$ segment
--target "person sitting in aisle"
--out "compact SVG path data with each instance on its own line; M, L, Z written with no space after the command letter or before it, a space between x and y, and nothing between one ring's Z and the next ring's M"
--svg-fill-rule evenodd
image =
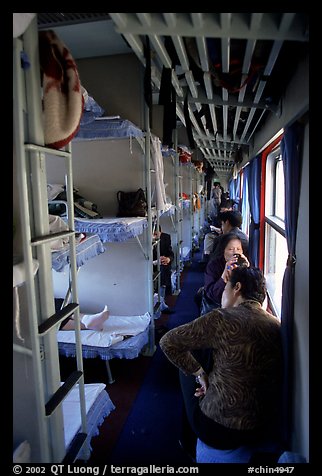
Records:
M211 191L210 201L212 210L211 211L211 218L215 218L218 214L221 202L222 190L220 183L215 181L213 185L213 187Z
M231 200L229 196L229 192L227 191L222 193L221 202L220 208L223 209L232 209L233 205L233 201Z
M172 295L171 272L171 265L174 258L174 253L172 247L170 234L162 232L160 225L159 230L154 233L154 237L156 240L160 239L160 262L161 282L161 286L165 286L165 296ZM157 249L155 245L153 248L153 264L156 271L157 261Z
M222 308L214 310L190 322L170 330L160 339L160 347L168 359L180 369L179 375L185 410L194 436L194 449L198 437L198 445L224 450L232 456L231 462L247 462L249 448L244 446L269 441L278 441L279 407L276 403L281 401L282 368L282 347L279 321L261 307L266 295L266 284L264 276L259 268L240 266L233 269L226 269L227 278L222 298ZM198 350L210 348L214 356L212 368L206 372L202 363L195 358L193 352Z
M215 308L221 307L221 300L224 289L228 279L230 270L240 263L250 266L249 261L245 255L240 237L233 233L224 233L219 248L217 257L209 262L206 268L205 273L204 286L198 290L198 291L195 301L199 307L200 314L204 314Z
M104 322L107 320L110 314L106 304L102 312L96 314L92 314L86 315L80 312L80 326L81 330L89 330L102 331ZM66 331L75 329L75 323L73 315L61 321L59 330L66 330Z
M221 223L222 234L218 236L213 238L212 250L210 253L210 259L214 259L221 255L221 249L220 244L223 239L224 234L233 233L239 237L242 243L244 253L247 257L248 253L249 239L247 235L240 229L242 222L242 216L240 212L232 210L221 211L218 217Z
M168 234L163 232L159 225L159 231L156 230L154 234L154 240L160 240L160 265L161 281L161 285L164 289L164 295L168 296L172 295L171 268L172 262L174 258L174 254L172 249L171 240L171 236ZM172 308L169 307L163 299L162 303L161 312L165 314L171 314L175 312ZM155 245L153 248L153 258L154 272L158 271L157 270L157 249ZM157 281L154 281L155 288L153 292L157 292Z
M209 224L210 232L206 233L204 239L203 254L203 258L198 262L201 264L207 265L214 246L214 242L218 236L220 236L223 232L221 227L222 225L221 217L221 213L228 211L232 211L232 201L228 201L230 202L225 202L225 207L221 206L220 211L216 217L212 220L212 224Z

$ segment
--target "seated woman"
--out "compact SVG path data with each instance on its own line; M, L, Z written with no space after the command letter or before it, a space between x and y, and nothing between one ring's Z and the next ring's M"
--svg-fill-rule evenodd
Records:
M264 276L258 268L240 266L233 269L226 269L227 279L222 297L222 308L214 310L186 324L168 331L160 340L160 347L171 362L180 369L180 380L186 413L192 430L201 441L214 448L230 450L262 440L272 435L276 428L278 409L276 402L280 402L282 361L282 351L279 321L261 307L266 295L266 285ZM212 368L206 373L204 367L194 356L193 351L211 347L214 356Z
M204 287L198 291L200 304L198 302L198 298L196 298L196 303L200 305L199 310L201 314L204 314L210 310L221 306L221 300L224 288L229 276L229 271L240 264L241 260L245 266L249 266L249 262L246 256L244 255L242 243L240 237L233 233L228 233L223 235L220 245L221 249L217 257L209 262L206 268L205 273Z
M84 329L91 330L102 331L104 322L107 320L110 314L106 304L102 312L95 314L91 314L87 315L80 313L80 321L81 319L80 326L81 330L86 330ZM73 316L70 316L62 321L59 330L75 330L75 322Z

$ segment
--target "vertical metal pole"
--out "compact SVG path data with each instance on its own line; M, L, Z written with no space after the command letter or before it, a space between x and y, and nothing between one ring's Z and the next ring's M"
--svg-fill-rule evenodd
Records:
M70 230L74 229L74 208L73 185L72 155L70 154L66 161L66 189L68 208L68 224ZM70 236L69 246L70 260L70 267L72 302L79 303L77 283L76 245L75 235L74 234ZM83 373L83 364L82 349L80 327L80 310L78 306L74 312L75 332L76 359L77 363L77 369ZM84 382L84 376L83 374L79 381L78 390L79 388L80 408L82 433L88 433L87 428L86 406ZM87 439L83 448L85 460L90 457L90 452L89 441ZM67 148L68 152L71 152L71 144L68 144Z
M176 234L176 262L175 260L176 266L176 293L179 294L180 292L180 258L181 252L180 254L181 247L182 233L180 233L181 221L180 198L179 200L180 195L179 174L179 155L177 151L178 143L178 138L177 129L175 129L174 134L174 148L176 152L175 154L174 161L175 186L175 212Z
M152 240L153 239L152 232L152 223L151 200L151 173L150 140L149 110L144 101L145 123L146 136L145 139L145 176L147 196L148 217L147 238L148 272L147 286L148 298L148 311L151 316L151 320L149 328L149 332L148 355L152 355L155 351L155 327L154 323L153 288L153 263Z
M192 193L193 189L192 184L192 164L190 163L188 175L189 181L189 185L190 205L190 209L189 213L190 223L189 243L189 247L191 251L190 255L192 256L193 240L192 241L193 227L193 220L194 216L193 211L193 204Z

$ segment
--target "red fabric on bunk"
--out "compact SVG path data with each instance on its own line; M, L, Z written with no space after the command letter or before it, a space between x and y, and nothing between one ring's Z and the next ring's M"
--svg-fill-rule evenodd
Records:
M52 30L39 32L39 51L42 76L43 96L44 138L46 146L56 149L60 149L71 141L78 131L83 110L84 104L80 81L75 61L67 48Z

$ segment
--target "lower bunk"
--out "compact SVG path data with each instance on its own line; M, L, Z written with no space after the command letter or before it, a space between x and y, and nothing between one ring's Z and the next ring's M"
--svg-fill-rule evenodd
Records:
M90 443L91 438L99 434L99 428L102 424L107 416L115 409L114 405L105 389L106 385L102 383L84 384L85 396L86 416L87 436L87 440L89 444L89 450L92 450ZM80 403L78 384L69 393L62 403L64 426L65 445L68 458L68 452L72 452L73 444L81 431L81 426ZM70 455L71 459L76 459L87 460L90 455L86 453L86 450L82 449L78 454Z
M83 446L80 451L76 452L73 449L78 438L81 434L81 423L80 404L79 389L77 385L70 391L62 403L64 430L64 438L66 451L66 455L63 461L65 463L73 462L76 458L83 460L89 459L92 448L90 442L93 437L99 434L99 429L104 421L115 407L106 390L106 385L102 383L84 384L85 396L86 419L88 450ZM16 447L13 453L13 463L30 463L32 450L29 441L25 440Z
M149 312L143 315L133 316L111 316L104 322L103 331L85 330L81 330L81 334L82 352L83 358L99 358L105 361L108 375L108 382L113 384L114 380L109 365L109 360L116 358L133 359L137 357L149 341L150 322L151 318ZM59 354L68 357L76 357L75 332L59 330L57 333L58 346Z

